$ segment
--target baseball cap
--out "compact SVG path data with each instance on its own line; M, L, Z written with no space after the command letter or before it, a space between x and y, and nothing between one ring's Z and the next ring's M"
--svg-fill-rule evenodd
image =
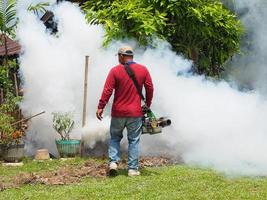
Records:
M124 46L120 48L119 47L118 54L127 55L133 56L134 55L134 51L133 51L132 47L128 46Z

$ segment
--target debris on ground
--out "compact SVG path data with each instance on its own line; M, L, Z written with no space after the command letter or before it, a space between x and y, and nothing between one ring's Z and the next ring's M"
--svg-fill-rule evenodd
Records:
M88 161L82 166L65 166L53 172L44 172L40 174L38 173L23 173L17 176L15 181L19 184L33 184L38 183L48 185L62 185L75 183L79 183L83 177L95 177L102 178L106 177L106 173L107 165L105 164L98 164L94 162L90 161Z
M169 158L163 157L141 157L140 162L140 168L149 167L159 167L164 166L170 164L171 164L171 160Z
M21 173L15 177L11 180L7 181L2 181L0 176L0 191L10 188L17 188L24 184L36 184L55 185L76 184L81 182L82 178L87 177L107 178L107 171L108 167L107 163L103 164L103 163L100 164L94 161L86 161L82 166L76 165L70 165L62 167L54 171L43 172ZM161 157L141 157L140 162L140 168L165 166L166 165L171 164L171 160L167 158ZM123 169L127 169L127 160L123 159L119 164L119 168Z
M167 165L172 163L171 159L166 157L159 157L155 156L151 157L152 156L147 156L145 157L141 157L139 161L139 164L141 169L147 167L158 167ZM124 159L119 163L119 167L126 168L127 168L127 161L128 160Z

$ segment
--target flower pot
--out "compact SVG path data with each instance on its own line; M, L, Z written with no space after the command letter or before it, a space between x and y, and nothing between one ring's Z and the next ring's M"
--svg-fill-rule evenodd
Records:
M79 156L80 154L80 140L55 140L56 144L60 157L72 157Z
M20 162L24 156L24 144L12 144L10 145L4 145L2 150L3 154L2 153L3 157L3 160L7 162Z

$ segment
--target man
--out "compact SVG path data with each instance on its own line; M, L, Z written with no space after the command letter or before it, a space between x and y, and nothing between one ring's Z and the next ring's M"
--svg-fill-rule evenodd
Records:
M104 87L101 98L99 101L98 108L96 114L97 118L101 121L102 117L103 111L113 92L115 90L113 103L112 106L110 132L111 139L110 140L108 152L110 161L109 166L109 173L111 176L117 174L117 165L120 158L120 142L123 137L123 131L125 127L127 129L128 147L128 176L137 176L141 174L138 170L139 147L139 143L142 132L142 117L141 98L132 80L127 73L125 68L125 64L128 64L135 75L139 88L145 87L146 95L146 106L150 107L153 95L153 85L150 74L146 67L133 61L134 50L128 46L118 49L118 60L120 64L111 69L107 77Z

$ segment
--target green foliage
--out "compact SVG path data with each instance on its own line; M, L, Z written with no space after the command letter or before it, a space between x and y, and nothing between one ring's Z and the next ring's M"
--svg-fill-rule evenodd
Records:
M34 5L30 4L30 5L27 9L28 11L32 11L35 13L33 14L39 15L39 12L44 13L47 11L46 8L46 7L50 5L49 4L48 2L41 2L39 3L38 3Z
M0 29L1 33L8 34L12 34L14 30L14 28L17 24L16 11L15 7L16 3L16 0L1 0L0 5Z
M223 4L224 5L228 8L233 12L235 11L235 0L221 0L221 1Z
M224 70L223 65L233 54L239 51L239 44L242 31L242 27L240 22L233 13L224 7L220 1L216 0L135 0L131 1L121 0L104 1L97 0L87 1L83 7L85 11L87 21L92 24L103 24L106 30L106 35L105 46L113 39L136 38L141 45L146 45L150 43L154 36L165 39L169 42L177 53L182 53L186 56L194 61L196 68L195 70L200 74L205 74L211 76L218 76Z
M15 0L1 0L0 5L0 32L9 35L14 35L14 29L16 26L18 22L18 19L16 15L16 5L17 1ZM46 11L45 6L46 8L49 4L50 3L42 2L40 3L38 3L35 5L30 4L28 8L29 11L33 11L37 15L39 11L44 12Z
M15 59L10 59L7 54L7 37L5 36L14 36L15 34L15 28L18 22L18 18L16 16L16 0L1 0L0 5L0 34L2 34L0 38L0 42L2 46L3 44L5 48L5 53L3 66L0 66L0 88L4 89L5 92L9 92L13 90L13 85L10 77L11 69L15 69L18 67L16 62ZM45 11L45 7L49 5L48 3L39 3L35 5L29 5L28 10L38 13L38 11Z
M152 5L148 5L144 6L143 0L121 1L107 1L105 2L97 0L93 0L91 1L87 1L83 7L86 13L86 19L89 23L94 24L103 24L105 28L106 32L105 38L104 45L107 45L113 39L120 39L135 38L140 44L147 45L150 41L153 36L156 36L162 38L162 35L158 34L160 30L165 24L165 14L154 10Z
M10 79L8 75L8 71L6 67L2 66L4 67L0 66L0 88L6 89L10 89L12 86L12 81Z
M15 97L12 93L8 92L4 103L0 105L0 143L4 144L19 143L20 139L23 135L23 132L19 131L21 130L16 130L16 128L12 126L12 124L15 120L15 118L10 114L17 108L17 104L20 102L21 98L22 97Z
M14 118L9 115L5 113L1 113L0 111L0 144L8 144L12 142L12 135L15 130L12 126L12 122L14 122Z
M64 113L58 112L54 112L52 113L53 117L53 127L60 135L62 140L68 140L70 139L69 134L73 128L74 126L73 114L69 112Z
M1 36L0 38L1 46L2 44L5 48L4 62L4 66L0 66L0 87L6 90L10 91L12 87L12 83L9 76L10 69L13 65L9 66L7 47L7 36L14 36L15 34L14 30L17 24L18 20L16 16L16 7L15 9L16 4L16 0L1 0L0 5L0 32Z
M4 91L12 91L12 87L13 85L10 77L10 73L9 75L11 69L16 70L18 66L17 65L14 59L12 60L8 60L6 64L6 65L1 66L0 64L0 88L4 89Z
M18 96L19 97L16 97L10 92L9 91L6 95L6 97L4 103L0 105L0 113L9 113L13 112L17 108L18 104L21 100L22 98Z

